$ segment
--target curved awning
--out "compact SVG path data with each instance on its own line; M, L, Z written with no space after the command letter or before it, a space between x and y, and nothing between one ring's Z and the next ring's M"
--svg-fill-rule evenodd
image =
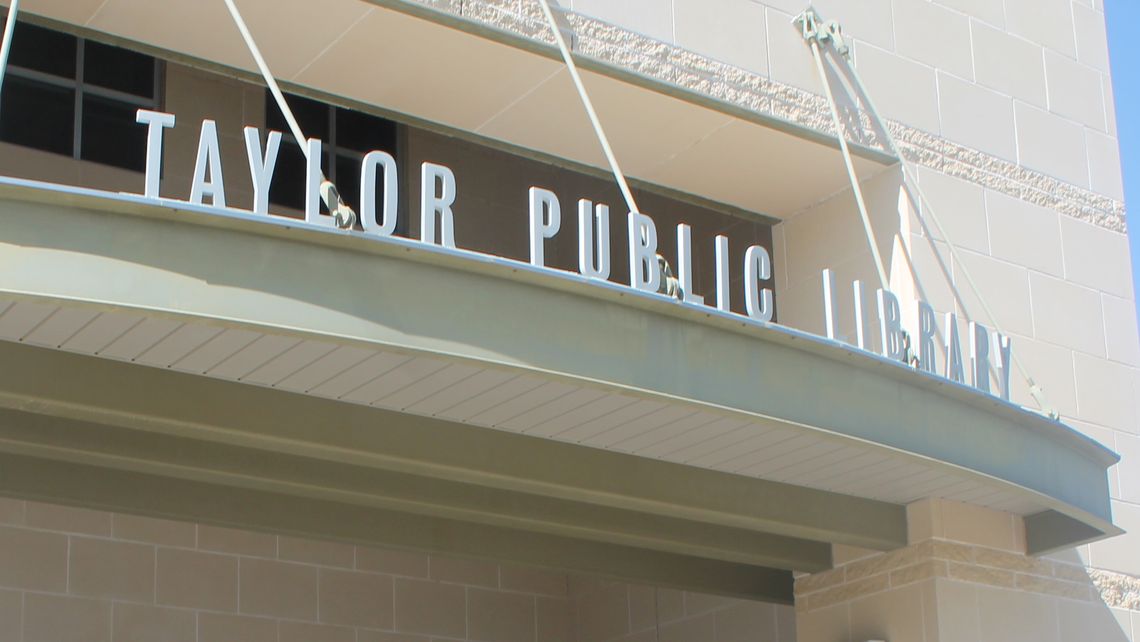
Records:
M904 504L930 496L953 499L1024 515L1032 553L1117 533L1110 519L1106 470L1116 455L1061 424L975 391L818 337L523 263L398 239L378 240L347 232L309 228L301 222L3 178L0 182L0 335L5 366L1 373L0 490L56 500L181 516L408 546L475 547L469 553L588 570L607 565L611 574L769 599L790 599L790 571L827 568L832 542L887 550L906 544ZM409 516L404 526L366 529L395 515ZM277 508L245 512L236 498ZM483 535L457 545L466 524ZM230 496L211 513L208 497ZM354 506L374 517L349 520Z

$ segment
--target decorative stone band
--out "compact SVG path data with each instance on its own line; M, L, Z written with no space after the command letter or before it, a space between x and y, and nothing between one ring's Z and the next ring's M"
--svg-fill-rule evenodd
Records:
M764 116L773 117L834 136L835 130L824 97L605 22L569 11L565 16L573 35L573 51L607 64ZM1074 218L1121 233L1125 233L1124 203L895 121L886 122L906 159L913 162L1038 205L1049 207ZM549 44L555 42L543 19L537 0L406 0L440 10L495 29ZM867 112L845 114L847 139L863 145L885 149L882 137L873 127Z
M1140 610L1140 578L1097 570L1048 559L1031 557L1006 551L940 540L929 540L899 550L853 561L828 571L797 578L795 585L796 610L810 611L932 578L940 578L1089 602L1100 601L1110 606Z
M1140 577L1115 572L1096 569L1088 569L1087 572L1100 596L1101 599L1107 606L1135 611L1140 611Z

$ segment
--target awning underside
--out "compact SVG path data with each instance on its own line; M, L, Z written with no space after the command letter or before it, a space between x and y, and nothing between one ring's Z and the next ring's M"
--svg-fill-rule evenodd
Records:
M628 578L771 600L790 600L791 571L828 568L831 542L888 550L906 543L905 503L940 496L1025 515L1035 552L1113 533L1107 514L1107 455L1058 424L890 363L786 329L756 325L568 275L406 241L377 242L358 235L305 229L303 224L8 179L0 201L0 260L5 265L0 309L0 493L289 532L485 556L601 573ZM463 523L481 535L458 543ZM363 281L336 277L346 275L383 275Z
M502 35L459 21L447 25L361 0L322 0L319 11L307 0L240 3L249 28L277 78L295 90L368 109L407 115L411 119L540 153L558 162L579 163L605 170L607 165L568 74L554 49L531 43L527 50ZM825 137L805 128L708 101L704 103L665 84L600 67L582 76L624 170L631 178L780 219L820 201L849 185L842 161ZM255 73L255 66L222 2L174 2L167 0L110 0L98 3L67 0L25 0L22 11L154 48L156 54L193 64L198 61ZM866 177L882 169L885 155L869 152L875 159L856 158L859 175ZM410 10L416 5L391 4Z

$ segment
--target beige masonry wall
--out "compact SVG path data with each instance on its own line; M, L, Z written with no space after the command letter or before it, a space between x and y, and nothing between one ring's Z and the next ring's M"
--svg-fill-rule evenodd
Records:
M796 638L792 608L612 582L513 566L311 540L0 498L0 642L580 642L672 640L676 642L791 642Z
M78 642L174 641L185 642L426 642L430 640L574 640L574 610L566 576L539 571L308 540L13 500L0 500L0 639L5 642L74 640Z

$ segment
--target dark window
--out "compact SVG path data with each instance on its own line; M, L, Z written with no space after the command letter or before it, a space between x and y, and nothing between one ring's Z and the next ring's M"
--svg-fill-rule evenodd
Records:
M87 94L83 100L81 154L82 159L130 169L142 170L145 166L146 128L136 122L137 106L108 98Z
M396 126L395 122L354 111L345 109L336 109L335 123L337 146L347 150L351 150L364 153L374 150L383 150L394 154L396 146Z
M3 93L0 97L0 140L16 144L62 154L71 154L74 142L74 120L75 90L12 75L4 82Z
M91 41L84 41L84 82L90 85L123 92L146 99L152 99L155 94L155 59L136 52Z
M393 121L356 111L330 105L297 95L287 95L286 99L306 137L322 140L322 169L336 186L346 204L359 212L360 165L365 153L374 150L384 150L396 156L397 138L397 124ZM304 210L305 184L305 163L304 156L291 134L287 123L271 94L266 91L266 128L284 133L282 144L270 192L270 203L297 210ZM377 199L383 199L382 179L377 184Z
M305 199L306 163L304 155L291 136L283 136L282 142L272 180L270 191L270 201L274 204L297 210L305 210ZM322 170L328 172L327 163L322 157Z
M359 213L360 208L359 195L360 185L361 157L352 157L339 154L336 159L335 183L343 201ZM380 178L377 182L377 196L381 197L383 193L383 182Z
M74 36L18 21L13 33L12 45L9 55L9 65L46 73L63 78L72 79L76 77L78 39Z
M314 100L290 94L286 96L286 100L305 135L310 138L318 138L327 143L330 139L330 118L329 114L330 106ZM288 134L290 130L284 116L281 112L271 94L267 90L266 95L267 107L266 122L269 129L276 130Z
M7 75L0 98L0 140L7 142L137 171L144 170L146 129L136 123L136 113L139 108L158 109L158 64L154 58L128 50L80 38L18 21L14 34Z

